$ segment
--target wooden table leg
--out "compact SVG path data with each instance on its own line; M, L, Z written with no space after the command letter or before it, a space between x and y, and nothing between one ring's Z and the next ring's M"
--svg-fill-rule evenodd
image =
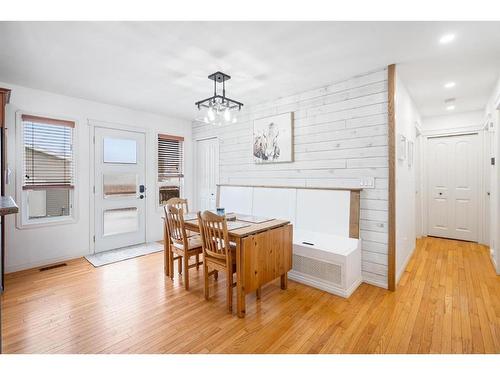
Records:
M261 287L260 287L256 289L256 296L257 300L260 300L261 298Z
M282 290L286 290L287 289L288 279L287 277L287 273L284 274L280 276L282 277L279 278L281 278L280 282L281 284L281 288Z
M237 314L239 318L243 318L245 315L245 294L243 282L244 281L243 272L244 268L242 262L243 262L242 249L241 239L237 238L235 242L236 242L236 262L237 284Z

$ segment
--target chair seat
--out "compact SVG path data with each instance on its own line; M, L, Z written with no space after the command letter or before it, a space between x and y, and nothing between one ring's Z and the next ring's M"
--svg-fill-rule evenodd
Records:
M225 260L214 257L209 256L205 255L204 259L207 264L216 264L222 267L226 268L226 264ZM233 251L232 258L232 268L234 274L236 271L236 257L234 252Z
M198 235L190 237L187 238L188 246L188 250L190 250L203 247L202 246L202 240L200 236ZM174 243L173 246L178 249L180 250L184 250L184 246L182 244Z

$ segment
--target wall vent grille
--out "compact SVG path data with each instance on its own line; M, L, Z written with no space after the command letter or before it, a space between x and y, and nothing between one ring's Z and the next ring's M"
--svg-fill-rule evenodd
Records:
M334 264L294 254L293 257L293 270L314 277L318 279L323 280L339 285L341 285L342 281L342 273L341 266Z

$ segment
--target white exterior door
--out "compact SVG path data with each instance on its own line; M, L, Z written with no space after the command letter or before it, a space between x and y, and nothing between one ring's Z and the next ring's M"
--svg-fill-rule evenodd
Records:
M478 241L478 184L480 167L478 161L478 134L466 135L429 138L427 154L428 186L428 235L435 236L472 241Z
M196 150L196 170L197 198L197 208L201 211L215 209L216 207L216 201L217 187L219 175L219 143L218 138L211 138L209 139L197 141Z
M96 127L94 148L95 162L95 197L94 201L95 207L95 253L145 242L145 134L136 132Z

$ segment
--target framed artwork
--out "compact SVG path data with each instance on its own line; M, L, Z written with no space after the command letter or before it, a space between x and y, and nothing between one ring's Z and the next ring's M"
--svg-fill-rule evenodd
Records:
M402 161L406 160L407 156L407 138L403 135L399 134L401 135L398 135L397 149L397 156L398 160Z
M414 152L414 142L412 141L408 141L408 166L411 170L412 164L413 166Z
M254 120L253 139L253 154L255 163L259 164L270 163L293 162L293 112L290 112L260 119Z

